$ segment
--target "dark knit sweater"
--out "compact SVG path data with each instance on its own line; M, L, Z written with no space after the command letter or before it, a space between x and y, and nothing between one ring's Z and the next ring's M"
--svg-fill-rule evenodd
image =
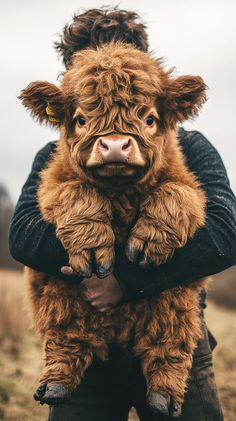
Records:
M198 177L207 196L207 220L205 226L197 232L193 238L183 248L176 250L170 261L154 269L142 269L136 264L129 262L121 248L116 250L116 260L114 273L123 289L125 298L130 301L153 295L166 289L185 284L205 276L216 273L236 264L236 199L231 189L224 165L217 151L201 133L195 131L189 132L180 128L180 144L189 167ZM61 276L60 267L68 263L68 256L61 243L55 236L55 227L43 220L37 205L36 194L40 178L39 174L42 169L55 149L55 142L50 142L38 152L32 166L32 170L21 192L10 227L9 238L9 244L11 253L14 258L25 265L46 273ZM200 303L204 306L204 292Z

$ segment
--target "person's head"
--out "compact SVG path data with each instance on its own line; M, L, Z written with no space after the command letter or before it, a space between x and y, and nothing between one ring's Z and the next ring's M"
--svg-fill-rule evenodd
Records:
M144 51L148 51L148 38L145 25L139 21L140 17L137 13L131 11L121 10L115 7L113 8L109 8L95 9L91 9L81 14L75 14L71 24L65 26L59 42L55 42L55 47L63 59L64 64L68 68L71 62L72 57L74 53L89 47L95 48L105 43L113 41L119 41L133 45L138 49Z

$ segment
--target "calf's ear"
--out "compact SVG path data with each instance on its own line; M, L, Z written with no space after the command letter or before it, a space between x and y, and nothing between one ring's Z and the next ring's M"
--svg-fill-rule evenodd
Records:
M175 79L170 80L167 85L165 98L163 99L162 106L162 116L166 127L174 127L177 122L182 122L187 119L195 117L198 113L200 107L206 100L206 91L207 87L204 82L202 78L198 76L191 76L187 75L185 76L181 76Z
M41 81L36 81L28 85L28 87L22 90L18 98L20 99L25 107L30 110L33 117L37 119L40 123L43 122L50 124L54 126L58 126L62 123L64 116L64 100L63 95L61 91L58 87L53 84L47 82Z

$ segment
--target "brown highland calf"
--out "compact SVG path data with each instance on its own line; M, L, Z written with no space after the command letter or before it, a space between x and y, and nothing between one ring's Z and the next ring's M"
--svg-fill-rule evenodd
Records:
M205 85L201 77L183 76L174 79L171 73L165 70L159 61L131 46L117 42L75 53L70 67L63 75L60 87L41 81L32 83L22 92L20 97L23 103L40 122L46 121L60 127L60 137L56 151L42 174L38 195L38 203L44 219L55 225L57 235L69 255L69 264L82 276L89 277L92 273L91 260L95 264L98 276L103 277L112 272L115 242L126 243L126 254L131 261L138 261L141 267L149 264L160 265L171 257L176 248L182 247L204 223L205 196L195 176L188 170L178 142L178 123L194 116L205 99ZM110 344L115 343L130 350L140 361L147 385L147 401L154 411L169 412L176 416L180 414L193 353L201 334L198 302L200 289L206 284L206 280L197 281L189 285L167 290L156 296L133 303L124 303L117 307L102 313L95 311L82 297L79 284L66 281L26 268L31 304L37 329L44 339L46 364L41 379L41 385L35 397L43 403L53 403L65 400L80 382L86 369L92 364L94 354L102 360L107 360Z

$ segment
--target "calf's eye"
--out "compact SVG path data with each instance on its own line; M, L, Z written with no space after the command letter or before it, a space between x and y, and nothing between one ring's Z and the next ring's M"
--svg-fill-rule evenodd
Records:
M148 126L152 126L154 122L155 118L154 120L154 116L150 115L148 115L145 119L145 124Z
M86 120L83 116L79 116L78 118L77 116L77 121L78 125L82 127L86 125Z

